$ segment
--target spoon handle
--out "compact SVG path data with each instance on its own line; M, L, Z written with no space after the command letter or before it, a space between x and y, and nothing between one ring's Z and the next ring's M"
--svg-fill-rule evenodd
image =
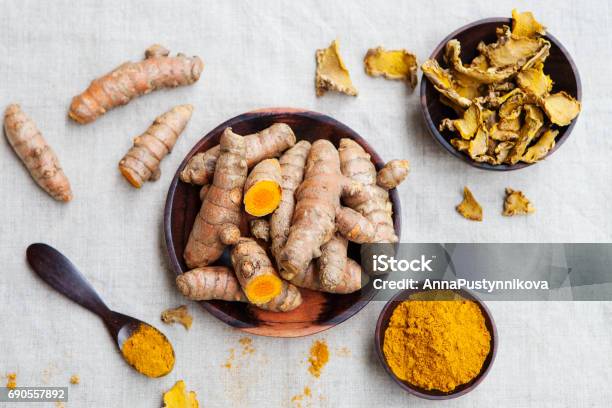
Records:
M48 245L40 243L35 243L28 247L26 253L28 262L37 274L48 284L56 290L75 302L86 308L104 319L109 316L110 310L105 304L93 288L71 261L58 251L52 247Z

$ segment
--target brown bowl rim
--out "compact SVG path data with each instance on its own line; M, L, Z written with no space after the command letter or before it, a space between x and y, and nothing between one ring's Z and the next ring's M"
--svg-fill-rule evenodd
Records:
M456 150L445 137L441 134L431 118L427 105L426 91L428 86L432 86L423 74L422 74L420 89L420 103L422 115L426 123L427 130L430 134L444 149L455 157L476 168L493 171L510 171L523 169L537 163L528 163L520 162L514 165L503 164L501 165L493 165L486 163L476 162L464 154ZM463 26L454 31L445 37L439 45L434 49L429 58L434 59L443 49L448 41L454 38L458 35L481 25L492 23L511 24L513 18L499 17L493 17L478 20ZM576 84L576 99L582 102L582 88L580 75L576 65L570 54L560 41L547 31L545 37L558 48L568 61ZM549 157L564 143L571 133L580 115L577 116L567 127L561 127L563 133L557 140L555 146L550 150L545 159Z
M264 115L274 116L279 115L292 115L303 116L313 120L325 119L336 128L340 128L368 152L377 170L384 166L384 160L361 135L345 124L325 114L305 109L286 107L268 107L249 111L235 116L216 126L197 141L193 147L186 155L177 169L169 187L164 208L163 232L166 249L172 269L177 277L184 272L175 251L171 225L172 217L172 208L177 186L180 181L179 175L191 157L200 151L207 140L224 129L245 120ZM282 331L269 332L236 320L222 311L209 301L197 301L201 306L216 318L228 325L247 333L266 337L289 338L295 338L308 336L322 332L343 323L361 311L376 295L378 291L373 289L367 297L356 301L354 305L337 315L328 324L317 324L297 329L293 328ZM391 189L388 194L392 203L394 228L397 235L401 237L401 203L396 189Z
M383 328L383 317L389 309L394 309L402 302L407 299L409 295L420 292L429 291L421 289L406 289L399 292L390 299L385 305L381 311L377 320L375 331L375 346L377 355L380 362L386 372L399 387L411 394L423 399L434 400L447 400L460 397L472 391L485 379L494 363L496 357L498 345L498 334L496 325L492 315L489 309L484 302L477 297L474 292L466 289L452 290L469 300L473 301L479 306L485 317L485 321L490 322L491 330L491 348L489 353L490 359L487 366L470 382L468 386L458 391L440 395L431 394L429 390L424 390L399 379L394 374L388 364L384 355L382 344L384 340L382 338L388 324Z

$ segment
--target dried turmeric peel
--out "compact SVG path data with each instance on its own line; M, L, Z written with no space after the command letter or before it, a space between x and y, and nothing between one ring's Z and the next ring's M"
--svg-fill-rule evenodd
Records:
M327 345L324 340L316 340L311 346L308 360L310 364L308 370L313 377L319 378L322 370L329 360L329 350Z
M352 293L361 289L365 283L365 277L359 264L352 259L348 258L343 272L339 279L339 283L331 290L322 287L320 280L320 272L318 263L313 261L306 270L295 275L290 281L293 285L311 290L320 291L331 293L342 294Z
M516 191L510 188L505 188L506 195L504 203L504 209L502 214L505 216L524 215L535 212L535 208L527 198L521 191Z
M282 181L281 176L281 168L278 159L266 159L256 165L248 176L245 183L244 190L244 206L247 213L257 217L265 216L273 212L278 206L281 200L282 191L281 186Z
M190 314L186 305L182 305L175 308L168 309L162 312L161 317L162 322L167 324L178 323L182 324L187 330L191 327L193 322L193 318Z
M401 80L405 81L414 89L417 83L417 69L418 69L416 56L404 49L387 51L382 47L377 47L368 51L364 59L365 70L368 75L376 77L383 76L388 79L395 80Z
M183 380L178 380L175 384L169 391L165 392L163 396L164 408L199 408L199 404L196 393L192 391L187 392L185 384Z
M252 236L257 239L267 242L270 240L270 225L267 219L260 218L254 219L249 222L250 230Z
M241 236L239 227L242 219L241 207L243 186L247 175L247 164L245 158L245 142L243 137L232 132L230 127L222 133L220 146L221 152L214 175L213 182L207 192L190 234L184 253L184 258L188 267L192 268L209 265L221 256L226 245L235 244Z
M240 238L233 248L231 254L231 260L237 277L243 290L250 302L257 305L264 304L268 302L280 294L282 289L282 282L267 255L265 250L252 239L248 238Z
M16 381L17 375L16 373L9 373L6 375L7 379L6 387L10 389L15 389L17 385Z
M7 139L17 155L21 160L36 183L52 197L57 200L65 202L70 201L73 197L70 184L60 165L57 155L47 143L31 118L27 116L18 104L12 104L7 107L4 116L4 128Z
M471 192L468 187L464 187L464 198L462 202L456 207L457 212L459 212L464 218L475 221L482 221L483 217L483 211L481 206L476 200Z
M191 105L179 105L156 118L152 125L141 135L135 138L133 146L119 163L119 169L121 173L134 187L139 188L148 180L154 181L159 179L161 173L159 169L160 161L171 152L179 136L184 129L192 114L193 108Z
M162 333L150 325L144 324L140 324L136 330L125 340L121 348L121 351L126 361L142 374L154 378L164 376L170 372L174 366L175 358L174 352L171 344Z
M377 173L377 185L387 190L395 188L405 180L409 172L409 164L408 160L391 160L385 164L385 166Z
M401 380L426 390L438 390L444 392L451 392L458 386L469 382L479 374L490 351L491 336L486 326L482 312L476 303L459 297L451 292L447 296L447 300L422 300L410 299L401 303L394 311L384 335L383 350L386 360L395 376Z
M317 64L315 82L316 92L317 96L321 96L327 91L331 90L343 93L352 96L357 96L358 92L351 80L349 72L344 63L340 54L337 40L334 40L328 48L324 49L320 49L316 51L316 60Z
M159 89L193 84L199 79L203 68L203 61L198 57L188 57L180 53L174 57L169 57L169 51L162 46L153 45L145 53L145 60L137 62L127 62L122 64L109 73L91 82L90 86L81 94L74 97L70 106L69 115L74 121L83 124L92 122L109 110L121 105L125 105L133 99L137 97Z
M285 244L288 237L295 206L295 191L299 186L303 179L305 165L311 145L308 141L300 141L282 155L279 160L281 168L281 186L282 190L281 201L278 207L270 217L270 225L271 251L278 264L280 253ZM285 278L285 273L283 269L279 269L279 273Z
M271 126L257 133L244 136L246 147L246 159L248 167L251 168L258 163L263 160L280 156L284 151L293 146L296 142L296 136L290 127L284 123L276 123ZM194 155L180 173L180 177L183 182L199 185L204 185L210 182L215 171L216 164L220 154L220 146L218 145L206 151Z
M533 37L537 35L546 35L546 28L536 20L532 13L528 11L526 12L518 12L515 8L512 11L512 35L519 37Z

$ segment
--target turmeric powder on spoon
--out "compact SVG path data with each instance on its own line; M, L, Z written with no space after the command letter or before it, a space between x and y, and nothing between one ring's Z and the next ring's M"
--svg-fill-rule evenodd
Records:
M126 339L121 348L121 351L126 361L142 374L152 378L164 376L172 370L175 360L175 356L171 345L164 335L156 329L146 324L140 324L136 330Z

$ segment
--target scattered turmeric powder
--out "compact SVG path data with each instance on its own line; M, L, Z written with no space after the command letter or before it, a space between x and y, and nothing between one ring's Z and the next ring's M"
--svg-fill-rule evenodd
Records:
M394 310L384 337L383 351L387 362L393 372L399 379L427 390L435 389L445 392L452 392L457 386L470 382L479 374L490 351L491 335L485 324L485 320L481 310L475 302L463 298L451 291L433 291L424 293L403 302Z
M70 383L74 385L76 385L80 383L80 379L78 375L75 374L70 377Z
M310 350L310 354L308 360L310 364L308 370L313 377L319 378L322 370L329 360L329 352L327 344L324 340L318 340L313 343Z
M312 397L312 393L310 387L306 386L305 386L301 394L297 394L295 395L291 398L291 402L294 408L302 408L302 401L307 398L309 399ZM306 406L310 406L310 402L309 404Z
M16 383L16 373L8 373L7 376L7 382L6 387L10 389L12 389L16 388L17 384Z
M162 333L150 325L144 324L140 324L139 326L123 344L121 348L122 353L126 361L142 374L152 378L164 376L172 370L175 360L174 352L171 344Z
M199 404L196 393L193 391L186 392L186 386L183 380L178 380L172 388L163 395L164 408L199 408Z
M244 337L239 340L239 342L243 347L242 351L242 355L252 354L255 352L255 348L253 346L253 340L249 337Z
M232 368L234 359L235 359L235 350L234 348L230 348L229 350L230 354L228 358L224 364L222 366L223 368L227 368L228 369Z
M178 323L182 324L187 330L191 327L193 321L193 317L189 313L188 309L186 305L182 305L175 308L171 308L166 310L162 312L161 317L162 322L167 324Z

